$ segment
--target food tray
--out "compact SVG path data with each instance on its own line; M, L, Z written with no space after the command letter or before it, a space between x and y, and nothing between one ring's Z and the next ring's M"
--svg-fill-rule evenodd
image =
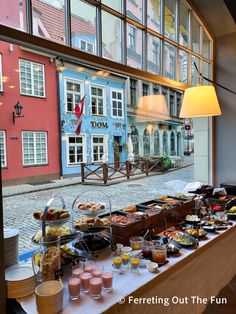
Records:
M178 201L180 201L175 203L169 202L167 201L169 200L163 200L159 198L155 200L159 201L173 205L177 205L178 204L183 203L190 200L189 198L185 198L181 197L171 196L168 195L164 197L172 199Z
M138 210L143 211L148 210L146 209L151 209L156 212L161 212L162 209L156 209L150 205L154 205L161 206L161 207L167 203L163 201L153 200L149 200L151 201L147 201L136 205Z

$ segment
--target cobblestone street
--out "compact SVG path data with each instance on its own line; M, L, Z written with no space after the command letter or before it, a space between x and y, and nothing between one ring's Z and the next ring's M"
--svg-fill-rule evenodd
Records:
M47 202L52 195L62 196L65 201L67 209L71 210L72 204L77 195L85 191L89 191L79 200L83 201L96 202L103 201L98 199L100 194L95 191L98 190L105 192L110 198L112 205L112 210L120 209L131 204L150 200L159 196L168 194L172 195L174 194L173 190L166 188L168 187L164 184L169 181L178 179L187 182L193 182L193 166L188 167L161 175L152 176L133 181L127 181L115 185L107 186L101 186L97 187L89 185L81 185L81 184L48 190L13 196L10 196L3 199L4 213L4 227L15 227L20 229L20 253L21 253L35 246L31 241L31 237L39 230L41 225L34 219L32 213L37 210L43 210ZM55 203L55 207L59 207L59 203Z

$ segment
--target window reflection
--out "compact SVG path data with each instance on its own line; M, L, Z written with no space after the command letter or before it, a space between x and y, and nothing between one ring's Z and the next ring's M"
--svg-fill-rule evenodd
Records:
M160 39L152 35L148 34L147 41L147 70L152 73L159 74L160 74Z
M127 65L132 66L132 67L141 69L142 67L142 31L136 27L128 23L127 28Z
M200 26L198 22L197 21L193 15L192 18L192 25L191 23L192 27L191 26L192 34L192 50L197 53L200 53Z
M211 79L211 67L210 63L203 61L203 74L202 72L203 76L204 76L210 79ZM204 84L209 84L209 82L205 81L204 80Z
M181 0L180 4L180 8L179 25L179 43L184 46L188 46L189 30L189 13L188 9Z
M203 32L203 56L209 59L211 58L211 45L210 41L207 36L205 32Z
M147 3L147 27L148 27L158 32L160 32L160 0L148 0Z
M96 54L96 10L95 6L87 4L80 0L71 0L71 33L72 47L77 48L84 51L92 54Z
M33 34L40 37L62 44L66 43L65 17L65 7L63 1L55 0L54 1L46 0L41 1L37 0L32 0L33 28Z
M175 51L176 51L175 47L169 44L165 43L164 46L164 76L165 76L171 79L175 79Z
M121 56L121 20L118 18L110 14L105 11L102 11L102 56L108 59L120 62L122 61ZM108 24L109 26L109 32L108 29Z
M117 11L122 12L122 0L101 0L102 3L108 6Z
M164 34L165 36L174 40L175 40L175 28L176 10L176 1L174 0L166 0L165 3L165 17L164 15L165 23L165 30Z
M188 53L184 51L180 50L179 53L179 80L187 84L188 82Z
M128 0L130 1L126 1L126 12L127 16L136 21L140 23L144 22L143 21L142 17L143 15L143 0Z
M13 1L1 0L0 19L0 24L6 25L6 26L23 31L26 31L26 20L25 22L26 16L26 1L24 0L17 0Z

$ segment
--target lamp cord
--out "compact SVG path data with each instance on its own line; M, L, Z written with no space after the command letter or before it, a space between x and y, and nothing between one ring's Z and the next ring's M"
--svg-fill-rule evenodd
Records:
M213 84L222 88L223 89L227 90L227 91L232 93L235 94L236 94L236 92L218 83L217 83L214 81L210 79L209 79L202 75L202 73L200 73L195 62L194 61L194 65L196 69L196 70L200 77L201 77L205 80Z

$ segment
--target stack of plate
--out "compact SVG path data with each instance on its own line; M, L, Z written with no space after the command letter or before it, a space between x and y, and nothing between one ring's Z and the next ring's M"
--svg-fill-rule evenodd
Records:
M18 251L19 235L19 231L16 229L4 229L4 260L5 268L14 265L18 263Z
M25 297L29 295L33 294L36 286L36 277L30 264L18 264L5 269L5 277L7 284L7 297L16 299L17 298Z

